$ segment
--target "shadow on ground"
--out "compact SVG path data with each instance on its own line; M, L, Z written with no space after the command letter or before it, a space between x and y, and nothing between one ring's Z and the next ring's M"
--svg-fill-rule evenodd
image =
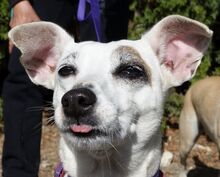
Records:
M218 174L219 176L219 172L220 170L215 168L209 167L207 166L196 157L194 157L194 161L195 161L196 168L193 169L188 172L187 177L219 177Z

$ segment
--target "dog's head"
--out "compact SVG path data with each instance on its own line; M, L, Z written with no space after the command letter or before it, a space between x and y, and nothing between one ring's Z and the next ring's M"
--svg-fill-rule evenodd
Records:
M205 25L190 19L176 15L165 18L158 23L139 40L133 41L125 40L107 43L89 42L75 43L73 39L61 28L53 23L45 22L39 22L22 25L15 28L10 31L9 36L22 53L21 61L25 68L31 80L35 83L54 90L54 98L53 102L55 110L55 121L60 130L62 135L67 142L76 148L100 150L120 145L126 137L136 136L136 140L144 144L159 130L163 103L165 93L170 87L179 85L188 80L193 76L209 43L212 33Z

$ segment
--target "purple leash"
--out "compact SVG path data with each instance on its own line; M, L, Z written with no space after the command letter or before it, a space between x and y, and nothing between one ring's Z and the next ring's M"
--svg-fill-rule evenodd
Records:
M65 174L62 163L60 163L56 166L55 170L54 177L64 177L65 175ZM158 169L158 170L154 176L152 177L164 177L163 173ZM69 175L68 177L70 177Z
M102 42L102 35L101 24L100 9L98 0L79 0L79 2L77 14L77 18L79 21L83 21L88 19L92 19L94 26L97 38L97 41ZM86 3L87 1L90 5L90 11L86 16Z
M54 173L54 177L62 177L63 171L63 167L62 163L59 163L56 167Z

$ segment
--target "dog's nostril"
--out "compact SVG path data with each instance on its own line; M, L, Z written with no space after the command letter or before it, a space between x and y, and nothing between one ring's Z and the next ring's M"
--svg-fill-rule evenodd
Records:
M96 102L96 96L91 92L92 93L87 92L86 94L86 92L84 93L79 95L78 98L78 104L83 107L88 107L92 105Z
M63 107L69 107L69 102L67 98L63 97L62 102L61 100Z
M88 98L87 100L87 97L83 95L80 95L78 99L78 104L84 107L86 107L90 105L92 104L90 103Z

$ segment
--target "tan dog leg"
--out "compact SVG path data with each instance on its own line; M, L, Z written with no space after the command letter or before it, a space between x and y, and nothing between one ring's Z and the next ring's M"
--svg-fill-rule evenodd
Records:
M199 131L199 125L197 116L193 104L192 106L191 95L191 91L189 90L186 95L185 98L184 102L184 106L181 112L179 123L180 127L180 161L186 171L186 159L189 152L192 148L194 144L195 140L198 135Z

